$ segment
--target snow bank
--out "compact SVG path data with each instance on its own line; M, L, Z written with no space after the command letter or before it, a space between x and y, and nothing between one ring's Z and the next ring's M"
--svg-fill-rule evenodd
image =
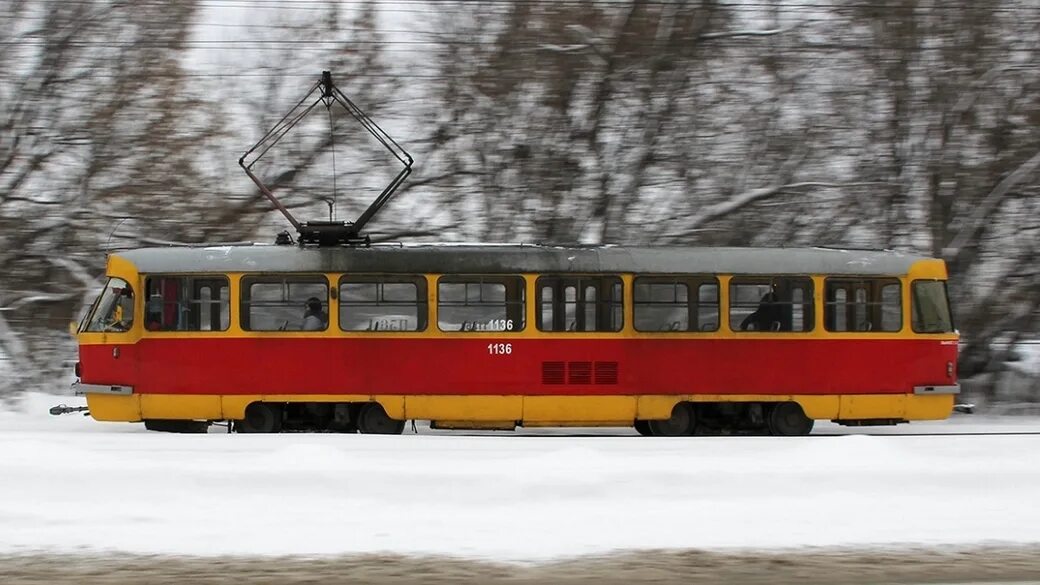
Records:
M439 434L420 428L420 434L387 437L352 435L174 435L144 432L141 425L97 423L79 416L50 418L43 414L55 400L36 396L24 401L25 413L0 412L0 552L114 550L142 553L304 555L373 552L446 555L505 560L536 560L623 549L670 548L745 549L914 543L926 545L1040 542L1040 463L1040 435L870 436L825 424L819 432L835 436L656 439L638 437L624 429L605 436L555 436L548 434ZM993 422L952 422L896 428L894 432L937 430L979 432L995 427ZM1012 419L997 430L1018 433L1040 429L1036 419Z

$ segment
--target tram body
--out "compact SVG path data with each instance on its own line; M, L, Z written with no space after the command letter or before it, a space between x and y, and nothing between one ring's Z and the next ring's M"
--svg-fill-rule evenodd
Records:
M85 392L91 416L102 421L152 422L152 428L178 428L177 421L237 421L240 430L269 431L292 429L400 432L406 419L428 420L440 428L511 429L517 426L636 426L642 434L681 435L708 429L722 431L763 429L778 434L805 434L815 419L852 424L883 424L947 418L959 388L956 377L957 343L946 296L946 269L942 260L893 252L821 249L557 247L477 245L374 246L369 248L319 248L256 245L200 248L150 248L111 254L107 266L108 285L78 329L80 392ZM323 330L305 330L304 313L318 301Z

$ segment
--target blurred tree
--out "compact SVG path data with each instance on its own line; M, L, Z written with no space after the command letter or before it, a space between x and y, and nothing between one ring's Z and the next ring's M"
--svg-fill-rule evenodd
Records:
M877 0L868 4L625 0L617 1L447 0L398 6L373 1L312 3L298 10L258 3L219 40L224 70L199 74L197 36L208 5L49 0L10 0L0 16L0 244L0 347L15 375L0 382L15 390L49 383L71 351L64 325L98 286L106 248L152 244L268 238L285 226L234 163L328 68L339 87L411 151L417 161L414 174L372 228L378 239L403 237L579 243L867 246L917 250L948 259L957 320L964 336L961 373L991 383L1017 341L1040 337L1040 82L1038 13L1028 0ZM326 218L332 201L339 219L353 219L384 185L393 169L378 146L341 113L331 118L321 109L264 161L259 173L304 220Z
M105 246L119 218L178 217L174 209L197 209L185 196L206 191L181 150L194 138L181 121L194 104L178 96L182 79L177 55L190 31L194 6L191 2L133 7L121 2L66 2L57 1L15 2L6 16L0 35L6 47L0 111L0 224L4 238L0 259L6 273L0 293L0 340L16 374L2 383L16 390L49 382L52 374L66 368L70 344L65 327L83 300L85 288L96 288Z
M0 349L13 375L0 380L0 392L49 387L68 369L73 352L66 325L92 298L100 284L106 249L136 246L251 239L269 211L236 168L237 185L228 185L227 164L214 163L212 151L221 152L232 164L248 146L250 137L234 122L242 116L242 83L216 84L185 70L199 11L195 2L135 5L117 1L81 2L39 0L15 2L3 15L0 42L11 49L0 54L3 82L0 86L0 229L5 276L0 284ZM360 103L379 103L385 81L374 1L358 3L344 20L338 3L328 3L320 18L300 27L273 27L272 40L292 48L291 39L320 37L332 40L307 57L306 80L275 65L262 108L246 108L251 119L271 120L302 95L324 66L345 74L364 70L374 75L337 80ZM330 135L327 117L319 137L304 136L276 161L274 187L283 189L293 208L317 204L318 213L304 211L321 219L326 207L330 175L317 170L328 161ZM364 173L365 159L339 168L344 178ZM336 119L337 133L349 121Z
M449 12L440 24L450 33L442 44L435 87L440 155L462 178L445 196L456 226L470 222L469 237L564 242L670 243L675 242L729 243L749 240L777 226L771 218L738 213L760 202L846 182L807 165L817 111L788 115L805 93L797 91L797 56L778 60L775 52L762 49L797 28L797 19L760 29L734 5L709 1L532 3L518 2L468 2L466 14ZM723 220L739 216L743 219L727 226Z

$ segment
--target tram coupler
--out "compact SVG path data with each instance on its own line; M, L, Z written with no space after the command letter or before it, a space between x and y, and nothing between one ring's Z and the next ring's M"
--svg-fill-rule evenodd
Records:
M963 403L959 404L955 404L953 408L954 412L962 414L974 414L976 405L972 403Z
M84 406L71 407L63 404L49 408L49 414L57 416L79 412L83 412L85 416L89 415L89 407Z

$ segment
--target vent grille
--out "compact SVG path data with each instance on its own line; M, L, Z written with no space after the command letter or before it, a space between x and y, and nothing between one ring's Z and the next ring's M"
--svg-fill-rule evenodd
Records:
M609 385L618 383L618 362L595 362L595 383L598 385Z
M561 385L565 384L580 385L618 385L618 362L614 361L606 362L599 362L577 361L572 362L552 361L550 362L542 362L542 383L548 385Z
M568 384L592 384L592 362L568 362Z
M565 383L565 366L564 362L542 362L542 384L558 385Z

